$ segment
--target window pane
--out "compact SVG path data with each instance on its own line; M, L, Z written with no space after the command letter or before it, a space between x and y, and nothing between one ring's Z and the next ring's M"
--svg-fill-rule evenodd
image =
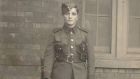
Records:
M97 0L88 0L87 2L86 0L86 4L85 8L87 9L85 9L86 13L90 13L95 14L97 13Z
M91 25L90 27L94 28L95 31L93 35L93 36L97 37L94 39L96 39L95 44L95 52L98 53L111 53L111 52L110 48L111 50L112 36L112 1L114 0L86 0L86 4L85 9L86 13L88 16L87 18L86 16L86 21L89 21L90 20L89 17L91 18L96 17L93 22L93 20L91 20L92 22L90 23L93 23L89 25ZM96 24L93 24L94 23Z
M130 18L130 23L129 21L130 25L129 23L128 37L128 47L140 47L140 19L134 18Z
M130 10L129 8L130 14L130 16L140 16L140 8L139 10L140 6L140 0L129 0L129 4L130 8L129 6Z
M96 31L97 29L96 36L96 47L98 48L95 48L95 51L98 52L107 53L111 53L111 44L112 40L111 42L112 34L112 0L97 0L97 16L96 14L97 18L97 27Z
M97 45L100 46L106 46L110 47L111 43L111 38L112 32L111 34L112 30L111 21L111 17L98 17L98 28L97 35L98 33L97 37L98 41L97 39Z
M99 12L97 13L104 15L111 15L112 13L112 9L111 11L112 5L112 0L97 0L100 1L98 3L99 11L98 9Z
M140 0L129 0L129 21L128 36L128 47L134 47L139 48L140 46L140 8L139 10L140 4L139 6Z

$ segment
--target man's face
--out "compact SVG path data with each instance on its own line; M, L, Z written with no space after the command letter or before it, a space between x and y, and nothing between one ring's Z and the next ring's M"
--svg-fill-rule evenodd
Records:
M76 24L78 19L78 14L76 8L71 8L68 12L64 14L64 20L66 24L67 24L69 28L73 28Z

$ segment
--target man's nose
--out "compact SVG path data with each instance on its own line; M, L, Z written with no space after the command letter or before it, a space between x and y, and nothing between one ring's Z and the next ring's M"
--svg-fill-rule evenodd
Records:
M71 13L70 15L69 13L69 19L73 18L72 17Z

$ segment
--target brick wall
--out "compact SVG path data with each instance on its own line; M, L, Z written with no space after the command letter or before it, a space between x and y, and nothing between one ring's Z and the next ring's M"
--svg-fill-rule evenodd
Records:
M60 15L60 4L61 0L0 0L0 79L40 79L40 59L43 55L46 48L48 38L52 29L56 27L60 27L63 21L62 22L62 18Z
M63 23L63 20L61 14L61 2L66 0L0 0L0 79L40 79L41 74L40 71L40 59L42 58L46 48L47 42L48 41L50 37L49 36L51 33L53 28L60 27L62 27ZM76 2L80 2L82 0L76 0Z
M95 79L140 79L140 69L122 69L124 68L119 69L115 68L117 69L113 68L96 68L96 70L95 77L96 75Z

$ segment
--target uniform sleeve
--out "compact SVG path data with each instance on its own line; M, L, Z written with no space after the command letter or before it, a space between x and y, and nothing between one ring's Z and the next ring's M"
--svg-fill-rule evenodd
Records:
M95 76L95 58L93 49L94 45L93 40L92 32L88 32L87 37L88 51L88 79L96 79L94 78Z
M53 46L54 38L54 33L53 33L49 36L48 40L49 39L47 42L46 50L44 54L44 78L47 79L51 79L52 67L53 67L54 59L54 44Z

